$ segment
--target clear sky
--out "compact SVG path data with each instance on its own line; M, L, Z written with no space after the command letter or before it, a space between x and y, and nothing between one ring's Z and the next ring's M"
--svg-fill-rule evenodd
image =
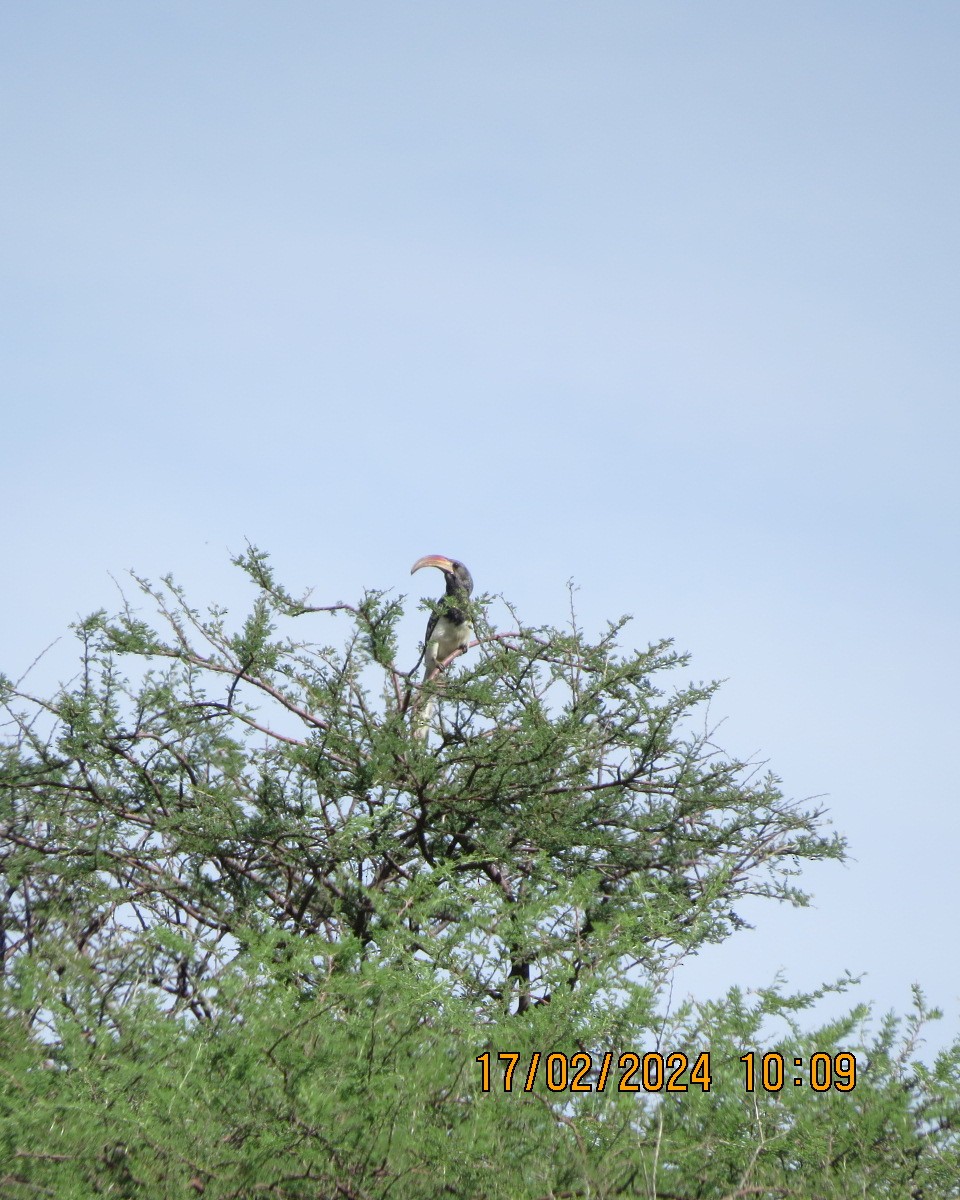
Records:
M228 558L250 539L267 549L292 588L312 586L317 603L357 597L365 585L410 593L410 663L422 622L414 601L437 582L407 574L417 556L441 552L467 561L481 590L505 593L530 623L563 620L570 577L588 630L631 611L636 644L669 635L693 655L689 677L729 679L713 708L726 749L767 759L793 796L822 795L853 859L806 873L816 907L751 911L757 925L685 968L678 985L700 997L768 983L780 967L798 989L850 971L868 973L857 997L904 1010L915 979L948 1013L945 1034L960 1024L958 842L958 435L960 424L960 5L949 3L586 0L170 2L33 2L0 8L0 369L4 587L0 602L0 669L15 676L78 615L118 601L111 575L174 572L198 603L246 598ZM72 649L64 637L36 674L69 675Z

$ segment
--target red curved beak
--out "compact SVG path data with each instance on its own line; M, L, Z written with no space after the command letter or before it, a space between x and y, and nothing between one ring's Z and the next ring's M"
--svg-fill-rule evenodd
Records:
M446 557L439 555L426 555L416 561L411 569L411 574L424 567L435 567L446 572L452 572L453 568L452 560Z

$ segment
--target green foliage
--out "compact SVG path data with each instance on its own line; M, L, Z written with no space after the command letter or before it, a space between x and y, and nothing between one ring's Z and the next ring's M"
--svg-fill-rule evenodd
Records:
M667 1026L661 997L678 958L737 930L744 896L804 903L795 875L806 861L842 856L841 839L824 834L821 810L784 799L776 780L716 748L703 714L716 687L672 683L687 661L666 642L624 653L621 621L593 643L578 629L495 629L482 597L476 615L479 644L445 679L432 740L415 737L419 683L394 665L400 603L373 591L355 605L312 606L282 588L258 549L236 560L258 589L249 615L233 632L222 608L201 615L169 577L160 587L137 581L158 616L156 629L131 607L79 623L80 674L49 701L2 682L8 734L0 761L0 946L3 956L0 1098L0 1187L11 1196L618 1196L950 1196L956 1171L956 1047L929 1070L915 1060L916 1026L899 1049L893 1021L870 1042L860 1015L807 1035L795 1019L816 997L767 996L684 1010ZM676 1093L551 1091L541 1074L525 1092L521 1080L536 1053L594 1053L632 1051L710 1051L713 1086ZM854 1093L745 1092L739 1055L763 1051L762 1018L788 1019L784 1055L853 1050L864 1063ZM504 1094L500 1051L521 1055L517 1084ZM348 626L338 647L294 638L324 636L331 619ZM494 1087L484 1094L477 1055L492 1053Z

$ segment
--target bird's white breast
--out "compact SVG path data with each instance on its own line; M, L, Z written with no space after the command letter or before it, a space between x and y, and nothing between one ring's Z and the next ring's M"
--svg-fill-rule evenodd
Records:
M428 649L428 661L432 658L434 666L446 659L457 650L468 645L473 637L472 625L468 622L457 624L450 621L447 617L441 615L431 633Z

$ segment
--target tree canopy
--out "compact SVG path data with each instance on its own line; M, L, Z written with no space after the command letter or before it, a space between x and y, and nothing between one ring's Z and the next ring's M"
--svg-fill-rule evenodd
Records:
M777 778L719 748L708 715L715 686L684 682L687 659L665 641L627 649L624 619L591 640L572 617L567 628L493 625L489 597L475 602L476 645L466 659L426 682L396 665L401 600L370 591L356 604L311 605L278 582L265 555L252 547L237 560L256 590L247 618L193 607L175 582L136 580L141 603L79 622L80 672L51 698L0 680L6 720L0 775L0 951L3 959L0 1100L0 1184L10 1196L434 1197L640 1196L676 1200L740 1197L959 1197L957 1044L927 1068L915 1053L926 1004L873 1030L864 1007L820 1029L800 1025L818 996L731 992L723 1003L667 1005L664 998L678 959L736 932L745 896L805 904L798 876L805 863L844 855L818 806L786 799ZM430 739L415 737L415 716L426 689L440 698Z

